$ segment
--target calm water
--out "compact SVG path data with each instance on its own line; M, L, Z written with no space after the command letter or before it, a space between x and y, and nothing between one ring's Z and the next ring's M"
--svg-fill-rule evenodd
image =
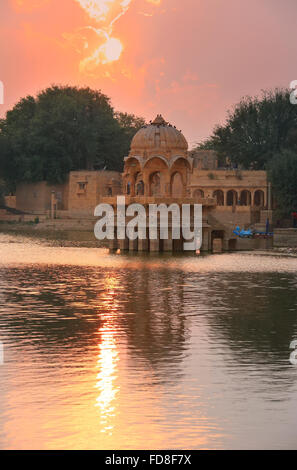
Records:
M0 368L0 447L8 449L146 449L297 448L297 367L289 364L289 344L297 335L297 258L252 254L231 254L201 257L150 257L109 255L105 250L57 247L1 234L0 239L0 339L4 343L5 363Z

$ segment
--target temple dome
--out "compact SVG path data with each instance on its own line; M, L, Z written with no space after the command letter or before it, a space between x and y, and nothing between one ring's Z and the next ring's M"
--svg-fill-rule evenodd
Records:
M142 154L147 151L150 154L154 153L159 154L157 153L165 154L169 156L180 153L184 154L188 149L188 144L183 134L170 124L166 122L161 115L157 115L154 121L140 129L135 135L131 143L131 150L130 154Z

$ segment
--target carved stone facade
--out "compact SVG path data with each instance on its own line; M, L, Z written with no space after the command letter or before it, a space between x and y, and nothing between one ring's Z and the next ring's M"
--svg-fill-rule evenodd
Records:
M164 203L168 205L175 203L179 205L200 203L203 207L203 242L202 249L206 251L211 249L215 246L217 252L219 247L226 249L234 247L238 242L233 234L233 229L239 224L243 229L252 224L265 224L269 206L267 178L266 172L256 171L219 170L215 151L189 152L186 140L180 131L165 121L159 114L154 121L137 132L132 141L129 156L125 158L123 178L123 193L126 197L126 204L141 203L148 210L148 205ZM111 241L112 248L116 248L145 251L175 251L175 247L181 248L182 244L169 239L165 241L157 240L153 242L135 241L131 244L127 241ZM116 198L104 198L103 201L112 204L116 211Z
M147 209L149 204L188 204L193 205L199 203L203 208L203 250L210 250L215 246L217 252L221 246L223 250L240 248L242 242L233 235L234 228L238 225L243 229L252 225L260 230L264 229L268 219L272 222L271 201L271 192L267 180L266 171L244 171L219 168L215 152L206 150L189 152L187 141L181 132L158 115L154 121L140 129L133 138L129 154L124 160L124 173L105 171L71 171L66 184L58 186L48 186L45 182L18 185L16 196L16 208L33 213L45 213L53 217L65 218L92 217L96 206L101 202L108 203L116 207L116 195L125 194L127 205L136 202L144 205ZM163 251L180 250L183 240L158 240L150 244L142 241L130 243L126 240L120 243L112 242L113 248L137 250Z

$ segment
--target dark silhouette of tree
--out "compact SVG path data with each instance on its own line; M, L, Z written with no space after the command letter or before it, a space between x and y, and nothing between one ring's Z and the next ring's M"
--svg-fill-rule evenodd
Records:
M15 184L21 181L28 182L44 180L50 183L59 183L64 181L68 172L72 170L95 169L122 170L123 160L129 149L131 139L133 135L144 122L141 118L121 113L116 114L110 103L110 99L100 91L95 91L88 88L81 88L66 86L53 86L39 93L36 98L29 96L19 101L12 110L7 112L6 118L0 121L0 172L6 180Z
M228 112L227 120L225 125L217 125L211 137L197 146L201 149L212 149L217 151L220 158L223 159L229 158L233 163L240 164L243 168L264 169L267 167L267 163L272 159L274 155L285 149L292 149L297 147L297 106L292 105L290 101L290 90L276 89L272 91L263 91L261 97L245 97L235 106L233 110Z
M278 204L279 214L281 216L287 216L291 214L291 212L297 210L297 154L296 150L285 150L277 154L276 153L269 163L268 168L269 177L272 183L275 196Z

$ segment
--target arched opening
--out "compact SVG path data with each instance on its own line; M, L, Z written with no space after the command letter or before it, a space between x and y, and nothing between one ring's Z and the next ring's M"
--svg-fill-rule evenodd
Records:
M153 156L149 158L148 158L144 164L144 167L147 171L151 171L153 169L163 170L164 169L168 169L168 161L165 157L161 156Z
M214 190L213 196L216 200L218 206L224 206L224 194L222 190L216 190L215 192Z
M177 173L174 173L171 179L171 196L174 197L182 197L183 195L183 183L181 174L179 172L175 172Z
M156 172L150 175L150 196L160 196L161 194L161 176L160 172Z
M236 191L232 190L229 190L227 193L227 206L235 206L237 203L237 195Z
M264 205L264 192L261 190L256 190L254 196L254 206L263 207Z
M141 179L136 185L136 195L141 196L145 195L144 194L144 183Z
M140 172L135 175L135 194L139 196L143 196L144 194L144 183L142 179L142 175Z
M127 195L131 195L133 197L135 194L135 183L137 176L137 175L141 173L141 169L140 164L137 158L138 157L130 157L126 160L124 170L124 179L126 183L125 190Z
M244 206L250 206L251 204L251 195L250 191L246 190L242 190L240 196L240 204Z
M194 199L198 200L202 198L204 198L204 191L200 189L197 189L195 190L193 195Z

